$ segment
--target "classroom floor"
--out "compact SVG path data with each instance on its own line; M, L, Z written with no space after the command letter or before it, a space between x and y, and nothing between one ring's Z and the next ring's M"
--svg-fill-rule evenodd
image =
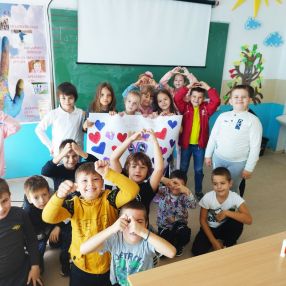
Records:
M250 226L245 226L243 233L238 243L242 243L286 230L285 212L286 192L286 153L276 153L266 150L265 154L260 159L254 173L253 178L247 181L246 189L244 197L253 217L253 224ZM58 250L52 250L48 248L45 254L45 271L43 278L45 286L67 286L69 279L61 277L59 273L60 268L58 258ZM189 210L189 225L192 230L191 242L184 248L183 256L172 259L162 259L160 262L161 265L184 259L191 257L190 248L194 238L199 228L199 206L194 210ZM12 194L13 205L20 205L23 197L23 182L25 178L19 179L8 180ZM210 169L205 169L204 188L204 192L211 190L210 177ZM152 205L150 221L154 227L156 224L156 205ZM192 171L190 166L189 179L189 185L192 190L193 184Z

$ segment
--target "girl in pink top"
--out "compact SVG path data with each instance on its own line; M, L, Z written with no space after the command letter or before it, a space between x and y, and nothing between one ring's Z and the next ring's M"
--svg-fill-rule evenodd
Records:
M4 139L5 139L9 136L15 133L20 129L20 125L18 121L17 121L13 118L11 116L7 115L2 111L0 111L0 177L3 177L4 175L4 165L5 167L4 158Z

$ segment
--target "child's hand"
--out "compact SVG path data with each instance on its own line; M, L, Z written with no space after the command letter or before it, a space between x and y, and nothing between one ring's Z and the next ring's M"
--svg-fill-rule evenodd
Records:
M135 220L133 216L132 215L129 219L130 221L128 227L129 233L131 234L133 233L138 235L142 237L143 237L145 232L144 231L145 227L144 227Z
M82 148L77 144L73 142L71 144L72 149L77 155L81 156L81 155L83 152Z
M170 112L165 111L161 113L160 112L160 116L169 116L176 115L174 113L170 113Z
M59 226L55 226L53 230L51 232L49 236L49 241L55 243L57 243L59 241L59 237L60 233L61 230Z
M200 81L198 86L208 91L210 88L210 87L206 82L202 81ZM194 84L196 84L195 82Z
M183 74L186 76L188 76L190 73L186 67L182 67L181 69L183 70Z
M152 140L157 142L157 138L153 129L148 129L150 130L144 130L144 133L150 134L150 137Z
M219 250L224 248L224 247L221 241L220 241L216 239L212 244L214 250Z
M128 219L126 215L121 215L123 216L119 217L117 221L112 225L113 233L117 233L119 231L123 232L125 230L129 223Z
M62 157L66 156L73 148L72 145L72 143L67 143L64 147L61 152Z
M250 179L252 174L253 173L246 170L243 170L242 173L241 177L245 179Z
M174 68L170 71L173 73L177 73L180 72L181 68L182 67L178 66Z
M212 165L212 159L211 158L207 158L207 156L205 159L205 163L207 167L211 167Z
M122 118L125 114L125 112L124 111L118 113Z
M144 128L143 130L131 133L128 134L129 137L127 138L132 142L138 140L140 140L142 137L143 133L147 133L146 132Z
M28 275L27 285L29 285L31 282L33 286L37 286L37 284L42 286L44 285L40 277L40 267L37 265L32 265Z
M94 163L95 169L96 172L104 178L106 175L109 169L109 163L107 161L103 160L99 160Z
M88 119L86 119L83 125L83 130L86 131L87 131L87 129L92 127L94 124L94 122L93 122Z
M58 198L65 199L69 194L74 192L76 189L76 184L71 181L67 180L65 180L65 181L61 183L56 194Z
M117 114L117 112L115 111L109 111L109 115L113 116Z
M224 211L219 212L216 216L216 220L219 222L223 221L226 217L227 218L226 212Z
M143 83L142 78L139 79L133 84L138 87L142 85Z

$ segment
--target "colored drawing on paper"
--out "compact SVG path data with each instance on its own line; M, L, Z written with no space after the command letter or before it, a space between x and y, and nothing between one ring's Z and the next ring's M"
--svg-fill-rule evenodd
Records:
M252 17L249 17L246 22L244 26L246 30L255 30L261 27L261 22Z
M282 37L279 33L280 32L274 32L272 33L271 33L267 36L263 42L264 45L268 47L279 47L283 45L284 43L284 41Z
M177 146L179 131L181 124L182 116L175 115L173 116L158 117L154 119L144 117L140 115L124 115L123 117L119 115L110 116L109 114L93 113L89 114L89 120L95 122L94 126L88 130L87 143L87 152L94 154L97 158L107 160L115 149L125 141L130 133L139 131L143 129L153 129L154 131L161 149L165 166L168 164L168 160ZM131 143L121 158L122 163L123 165L128 155L138 152L145 152L150 158L154 157L152 137L148 133L144 133L140 139ZM178 168L178 163L176 160L176 168Z
M230 93L232 88L239 84L250 85L253 87L254 91L250 96L254 104L261 103L263 96L261 92L262 86L262 76L261 74L264 68L263 65L264 60L261 53L258 51L258 47L255 43L250 49L248 45L241 46L240 60L234 62L234 67L229 70L230 76L232 80L227 83L230 90L224 96L225 105L229 100Z

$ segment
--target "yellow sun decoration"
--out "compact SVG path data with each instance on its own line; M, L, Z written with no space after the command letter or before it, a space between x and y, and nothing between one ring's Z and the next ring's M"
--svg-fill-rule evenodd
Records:
M263 3L263 0L253 0L253 16L256 17L258 13L261 3L262 1ZM237 1L233 7L232 10L234 10L246 2L248 0L237 0ZM266 5L267 7L269 4L269 0L264 0L264 1ZM274 0L278 3L281 4L282 2L282 0Z

